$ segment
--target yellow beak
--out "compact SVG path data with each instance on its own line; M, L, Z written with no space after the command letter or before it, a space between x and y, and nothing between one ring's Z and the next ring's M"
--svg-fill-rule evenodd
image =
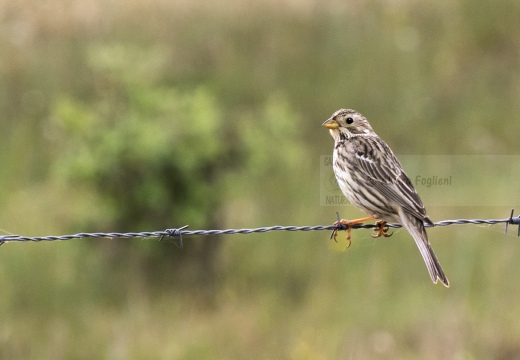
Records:
M338 122L335 120L331 118L327 119L322 125L330 129L337 129L339 126Z

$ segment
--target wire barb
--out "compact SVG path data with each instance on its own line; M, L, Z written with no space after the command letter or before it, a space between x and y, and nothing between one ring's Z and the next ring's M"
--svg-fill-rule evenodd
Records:
M510 216L508 220L505 224L505 229L504 234L507 234L509 224L518 225L518 231L517 236L519 236L520 238L520 215L516 217L513 217L514 213L514 209L512 209L511 212Z
M185 226L179 228L167 229L165 231L167 235L167 236L174 237L179 237L179 248L181 249L183 248L182 231L187 228L188 228L189 225L185 225ZM165 235L162 235L159 241L163 241L162 240Z

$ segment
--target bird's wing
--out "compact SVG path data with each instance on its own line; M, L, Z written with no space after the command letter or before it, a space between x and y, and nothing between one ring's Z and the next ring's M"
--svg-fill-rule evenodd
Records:
M431 222L426 213L423 203L403 169L400 163L386 143L378 137L356 137L351 148L357 167L368 183L380 192L385 197L401 207L404 211L429 223Z

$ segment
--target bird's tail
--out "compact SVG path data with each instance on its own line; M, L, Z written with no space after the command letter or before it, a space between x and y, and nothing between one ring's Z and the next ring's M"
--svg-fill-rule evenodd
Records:
M436 284L439 279L446 287L449 287L449 282L442 269L429 242L427 234L422 220L414 216L401 211L399 215L403 226L413 237L425 262L432 281Z

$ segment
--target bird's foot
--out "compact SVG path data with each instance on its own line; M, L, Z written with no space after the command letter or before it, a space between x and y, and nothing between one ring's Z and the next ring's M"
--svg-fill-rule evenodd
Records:
M383 220L380 220L376 222L375 227L375 234L370 235L374 238L377 238L382 236L385 237L389 237L393 235L393 233L388 234L389 227L386 226L387 222Z
M372 217L368 217L352 220L347 220L343 219L336 221L333 225L337 227L338 228L334 229L330 237L331 239L333 238L337 243L336 237L339 230L345 229L347 233L346 238L348 244L346 248L349 248L351 244L351 230L354 225L360 224L364 222L369 221L374 219L374 217L370 216Z

